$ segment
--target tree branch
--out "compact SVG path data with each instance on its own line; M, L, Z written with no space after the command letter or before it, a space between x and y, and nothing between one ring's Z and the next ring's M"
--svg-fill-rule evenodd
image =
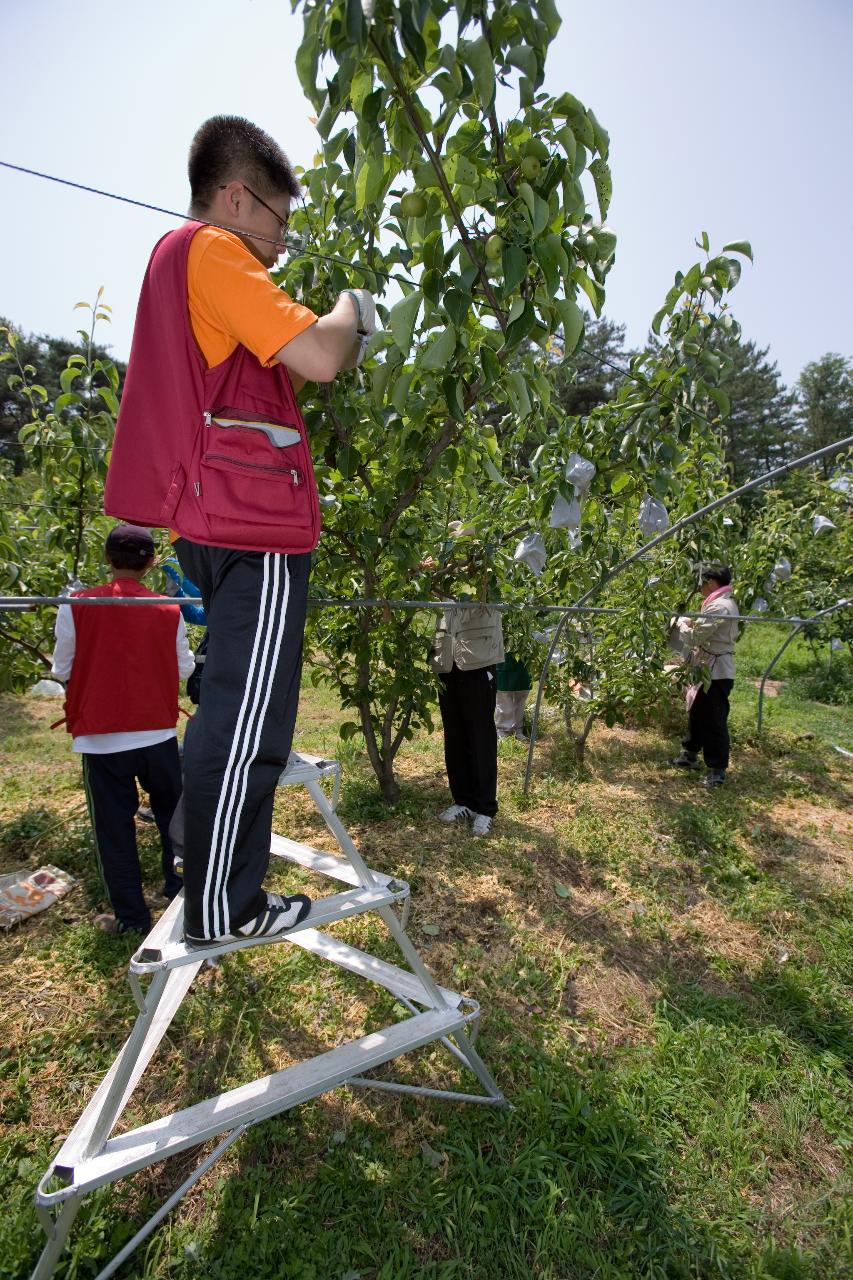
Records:
M475 251L459 207L454 197L440 158L424 129L409 92L372 33L370 40L385 65L398 93L407 116L417 136L432 165L469 259L476 270L482 289L492 308L502 332L506 332L508 324L506 313L502 311L486 274L484 265Z
M37 646L18 637L4 628L0 627L0 638L5 639L29 652L49 670L52 665L51 660L39 650Z

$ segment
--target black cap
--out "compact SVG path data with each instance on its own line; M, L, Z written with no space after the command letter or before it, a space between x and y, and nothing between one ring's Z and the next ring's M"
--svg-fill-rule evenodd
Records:
M111 558L117 553L123 553L127 556L138 558L140 565L155 555L155 542L149 530L143 527L125 523L120 523L111 530L107 537L105 545L105 551Z

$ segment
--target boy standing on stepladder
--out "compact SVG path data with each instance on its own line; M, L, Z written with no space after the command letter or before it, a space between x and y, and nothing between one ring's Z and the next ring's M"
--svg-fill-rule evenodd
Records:
M283 251L291 201L300 191L287 157L272 137L241 117L209 119L197 132L189 152L190 220L155 245L141 292L134 335L105 493L105 510L138 523L171 527L181 568L200 587L210 633L200 707L186 734L184 754L184 823L185 939L190 945L281 934L304 919L311 905L304 895L281 897L260 888L269 862L274 789L289 754L297 709L310 554L319 537L319 508L309 449L291 378L326 381L355 364L374 323L374 302L363 289L343 293L330 313L319 318L275 286L267 273Z

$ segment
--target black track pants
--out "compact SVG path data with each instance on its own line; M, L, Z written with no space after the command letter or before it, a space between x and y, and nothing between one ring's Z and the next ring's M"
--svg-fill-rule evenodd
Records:
M156 745L105 754L84 753L83 758L84 780L95 837L97 854L102 874L116 919L125 927L149 931L151 924L150 911L144 899L136 839L135 816L139 802L137 779L150 796L151 806L160 834L163 853L164 891L171 896L179 890L181 882L174 872L172 848L168 828L181 792L181 770L176 738L171 738Z
M681 743L684 749L695 754L703 753L705 763L709 768L723 770L728 769L730 744L728 727L729 697L734 683L732 679L712 680L708 691L701 687L688 714L688 733Z
M444 731L445 762L450 789L455 803L491 817L497 814L497 735L495 723L496 688L495 667L491 666L471 671L463 671L454 664L450 672L440 676L443 688L438 699Z
M290 752L298 702L310 556L247 552L202 546L180 538L174 547L183 571L200 589L206 613L209 639L198 711L188 726L184 746L184 843L185 927L194 937L219 937L248 922L264 908L266 897L261 887L269 862L273 804L277 780Z

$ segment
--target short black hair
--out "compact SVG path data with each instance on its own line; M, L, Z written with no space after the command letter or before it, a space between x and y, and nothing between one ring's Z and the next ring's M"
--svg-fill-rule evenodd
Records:
M711 580L717 581L722 586L727 586L731 584L732 576L731 569L727 566L718 563L704 566L701 572L701 581L704 582Z
M146 550L140 547L130 547L128 548L110 548L105 553L105 557L114 569L138 571L152 564L155 558L155 552Z
M222 115L210 118L198 129L191 143L188 162L188 173L193 205L206 209L213 201L217 188L234 180L243 180L265 197L287 193L293 198L299 197L300 187L290 162L281 148L270 135L243 117Z

